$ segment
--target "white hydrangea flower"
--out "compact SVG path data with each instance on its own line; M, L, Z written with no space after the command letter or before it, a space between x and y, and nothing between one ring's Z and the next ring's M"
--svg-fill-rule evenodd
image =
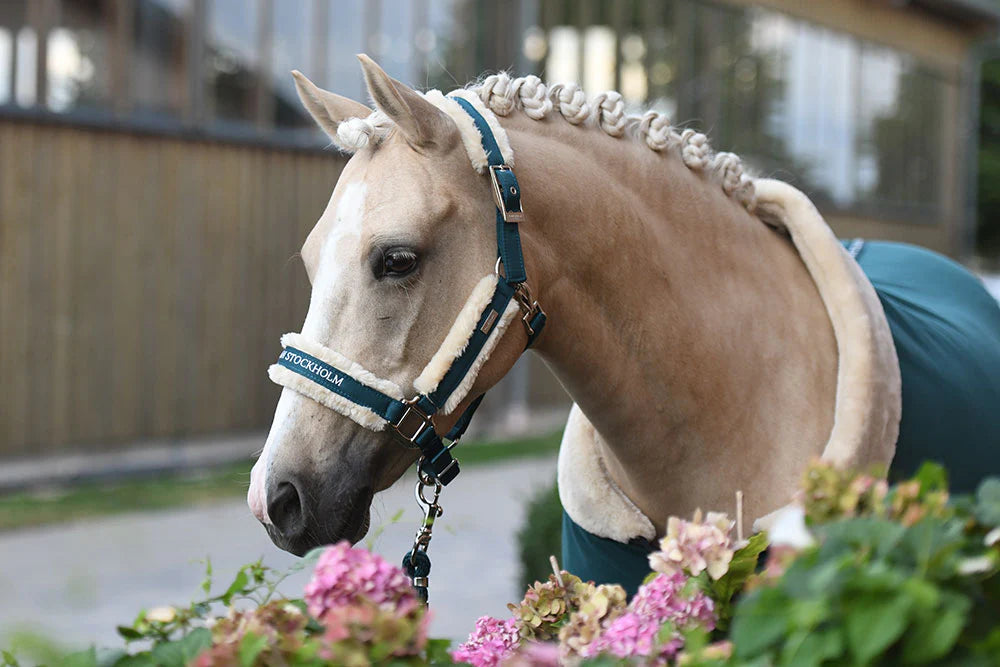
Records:
M735 551L731 533L734 523L725 513L711 512L703 519L702 511L697 509L691 522L670 516L667 526L667 533L660 543L660 550L649 555L650 568L657 572L669 574L686 571L693 577L706 570L712 579L717 580L727 572Z

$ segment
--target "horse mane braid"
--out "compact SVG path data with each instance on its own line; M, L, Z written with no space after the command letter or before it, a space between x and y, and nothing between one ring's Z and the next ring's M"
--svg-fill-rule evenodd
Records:
M653 151L675 153L691 171L704 174L719 183L724 192L752 213L756 204L754 181L745 168L741 158L732 152L714 152L705 134L692 129L680 130L672 125L666 115L650 110L639 116L627 115L622 95L614 91L603 93L589 100L578 84L562 83L548 86L535 75L513 78L507 72L498 72L469 85L467 89L477 94L485 105L498 116L508 116L518 108L532 120L541 120L557 113L568 122L575 125L593 124L612 137L631 137L644 142ZM369 144L383 140L392 132L394 125L382 112L376 111L363 119L350 119L340 124L336 143L344 150L357 150Z

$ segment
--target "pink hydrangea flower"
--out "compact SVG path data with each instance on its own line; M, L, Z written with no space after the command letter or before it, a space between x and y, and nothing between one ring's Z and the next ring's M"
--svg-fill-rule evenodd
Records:
M630 609L643 616L654 619L657 623L672 622L679 630L695 626L699 626L709 631L713 630L715 626L714 601L699 589L686 596L684 590L688 580L682 573L659 575L640 587L630 604Z
M711 579L718 580L727 572L735 550L731 534L733 523L724 513L709 512L703 522L701 510L696 510L692 522L673 517L668 518L667 534L661 541L661 550L650 554L649 559L651 569L660 573L687 572L694 577L707 570Z
M347 541L342 541L324 550L318 561L311 580L305 588L305 600L312 615L319 619L329 610L351 605L362 597L378 605L395 609L401 608L412 609L417 603L415 594L405 573L399 568L389 563L380 556L363 549L353 549Z
M558 643L549 642L527 641L502 663L502 667L560 667L560 652Z
M674 658L684 643L679 632L697 625L709 631L715 628L714 604L711 599L701 591L685 594L684 588L688 578L678 572L671 574L661 574L641 587L629 605L628 611L611 622L582 652L583 657L592 657L605 653L621 658L652 657L663 663ZM665 643L658 643L658 634L662 625L671 622L676 631Z
M629 611L615 619L606 629L581 651L582 657L593 657L606 653L622 658L649 656L660 626L650 618L641 616L633 611ZM680 647L672 647L672 654Z
M506 658L512 655L520 643L520 637L516 628L516 623L515 619L500 620L492 617L484 616L477 620L473 631L469 636L468 640L451 653L453 659L457 662L469 663L475 667L496 667Z

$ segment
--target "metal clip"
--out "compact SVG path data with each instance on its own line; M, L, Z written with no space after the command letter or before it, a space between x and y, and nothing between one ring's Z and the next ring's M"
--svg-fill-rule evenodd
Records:
M438 503L442 489L442 485L422 471L421 465L423 461L423 456L417 466L418 476L418 481L415 488L415 496L418 503L423 508L424 518L414 538L413 551L426 551L432 536L432 532L435 519L443 514L443 510ZM429 488L434 488L432 499L425 498L425 490Z
M522 321L528 336L535 336L535 330L530 323L540 314L545 315L537 300L532 299L530 290L525 283L519 283L515 289L514 296L523 314Z
M499 172L505 171L513 174L513 170L509 165L490 165L490 175L494 200L497 207L504 221L508 223L519 223L524 221L523 205L521 211L513 211L508 209L503 194L503 188L498 176Z

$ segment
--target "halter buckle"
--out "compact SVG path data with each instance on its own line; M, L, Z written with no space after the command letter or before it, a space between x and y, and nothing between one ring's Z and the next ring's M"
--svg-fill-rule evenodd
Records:
M519 187L514 177L513 170L510 166L503 164L489 166L494 201L497 208L500 212L503 220L508 223L519 223L524 221L524 214L520 202ZM504 187L500 180L500 173L509 173L514 181L509 186L512 190L510 194L513 200L521 210L514 210L511 203L508 203Z
M407 408L397 422L392 425L398 434L411 443L415 443L417 439L424 431L428 426L432 427L432 418L419 408L417 404L419 397L415 397L411 399L403 401Z

